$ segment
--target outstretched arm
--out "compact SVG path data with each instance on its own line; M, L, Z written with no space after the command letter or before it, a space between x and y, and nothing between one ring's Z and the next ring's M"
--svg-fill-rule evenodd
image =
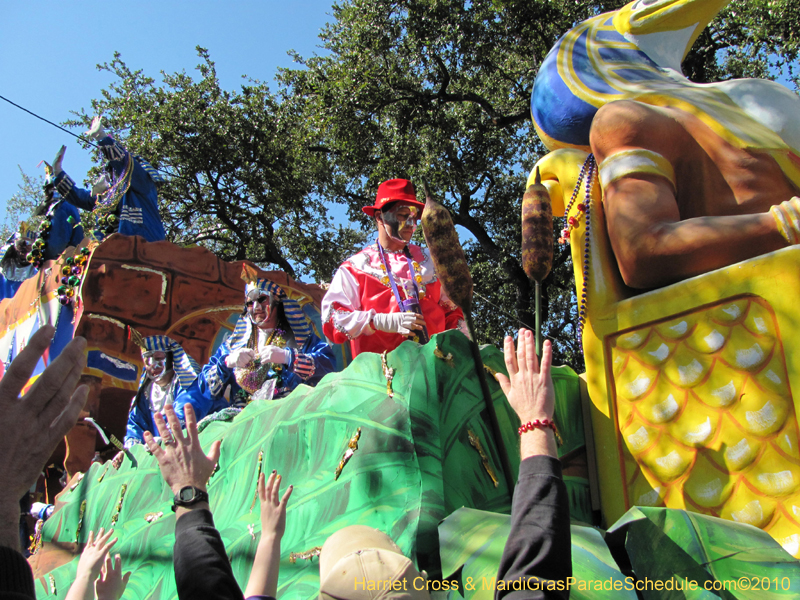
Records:
M553 429L541 423L552 422L555 396L550 370L552 355L552 347L549 341L545 342L542 354L541 369L535 351L534 335L529 330L520 330L516 353L512 337L505 340L505 359L509 378L498 373L497 378L523 425L530 423L534 426L521 434L521 465L512 505L511 532L504 548L497 579L506 582L505 590L497 590L495 598L521 599L569 598L566 583L572 572L568 495L562 479Z
M743 163L743 152L733 148L705 127L690 120L679 123L670 113L632 101L622 101L603 106L592 123L591 146L598 164L605 198L603 203L610 240L625 284L635 288L650 288L668 284L788 246L768 206L790 199L796 193L773 159L765 154L748 156L747 164L730 165L738 161ZM763 212L747 214L719 214L724 203L734 206L736 189L758 200ZM692 210L717 215L682 218L681 203L686 214L690 206L701 206ZM722 174L719 165L725 165L726 175Z
M66 596L65 600L93 600L95 595L95 582L100 576L109 552L119 538L110 539L114 532L112 528L106 533L102 527L95 538L93 530L89 532L87 542L79 560L76 577Z
M57 445L74 425L85 402L88 390L84 385L75 389L86 361L84 338L75 337L44 371L26 394L20 397L20 392L27 383L42 355L49 346L55 331L51 325L42 326L31 338L26 346L13 361L0 382L0 413L7 425L0 436L0 464L4 465L3 484L0 488L0 544L19 551L19 500L34 483Z
M176 585L179 598L221 598L242 600L243 596L235 578L220 535L215 526L208 502L200 502L188 507L176 507L176 530L173 557ZM169 424L169 428L160 412L153 417L163 442L161 447L156 444L150 431L144 434L146 445L158 463L162 476L174 494L184 487L191 486L206 492L208 481L220 456L220 441L213 442L209 454L204 453L200 443L194 411L191 405L186 405L186 433L182 433L180 423L171 405L164 409Z
M245 597L261 595L276 597L279 571L281 540L285 531L286 521L286 507L294 487L290 485L281 498L279 492L281 477L274 469L266 481L264 474L260 474L258 481L258 493L261 509L261 538L258 545L250 577L245 592Z

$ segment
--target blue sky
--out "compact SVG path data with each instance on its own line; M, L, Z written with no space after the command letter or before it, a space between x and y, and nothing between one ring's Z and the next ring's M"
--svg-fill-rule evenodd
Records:
M136 2L37 2L29 0L4 0L0 9L0 95L56 123L69 119L71 110L90 109L90 100L112 81L111 75L97 71L96 64L110 61L117 50L131 69L141 69L159 82L160 72L193 71L199 61L194 48L199 45L208 48L222 85L228 89L237 89L244 75L271 83L277 68L293 64L286 51L292 49L307 57L318 51L318 32L331 19L331 0L307 0L165 1L140 0ZM7 200L17 192L21 180L17 164L30 176L44 173L35 167L43 158L50 163L62 144L68 145L63 167L77 181L82 182L92 164L89 152L82 149L76 139L0 100L1 143L0 148L0 220L5 218Z

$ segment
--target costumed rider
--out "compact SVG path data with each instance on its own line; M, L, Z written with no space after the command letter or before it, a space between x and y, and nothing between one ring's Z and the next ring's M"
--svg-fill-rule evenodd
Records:
M104 173L95 182L91 191L77 187L72 179L61 167L66 147L62 146L54 160L55 185L59 193L70 203L80 209L93 212L97 218L98 228L95 234L100 238L115 232L131 236L140 236L151 242L165 240L165 233L158 209L158 197L156 185L165 181L155 169L145 160L128 152L121 144L105 132L100 116L93 119L90 129L84 134L97 141L100 149L107 162Z
M160 335L143 337L133 329L132 336L135 342L140 345L144 367L138 391L132 402L128 418L124 446L128 448L137 443L144 443L143 433L148 430L156 436L158 432L153 417L155 413L162 412L167 405L172 405L181 391L189 388L200 372L200 368L196 361L186 353L179 343L169 337Z
M417 200L413 183L404 179L392 179L380 184L374 205L363 207L362 211L374 218L378 234L378 240L344 262L338 269L322 302L322 318L324 334L338 344L350 341L353 358L361 352L390 352L407 339L426 344L430 336L448 329L459 328L466 334L463 313L443 294L429 252L409 242L417 227L425 203Z
M44 216L44 221L40 228L39 237L34 243L34 264L39 267L46 261L56 259L70 246L78 247L84 238L84 231L81 222L80 214L77 208L65 200L58 192L55 182L56 178L52 167L47 163L43 161L45 165L45 183L43 187L46 199L34 210L33 216Z
M35 238L34 232L29 228L27 222L23 221L19 223L18 231L11 236L0 250L0 299L12 298L24 281L37 274L37 269L28 258Z
M257 278L256 270L244 264L242 278L246 281L244 310L229 338L222 343L194 383L177 398L174 409L182 420L184 404L191 403L198 419L227 408L226 415L238 412L252 399L282 398L302 383L313 386L324 376L335 369L335 357L331 348L314 333L298 301L289 297L281 287L269 280ZM230 402L225 397L227 386Z

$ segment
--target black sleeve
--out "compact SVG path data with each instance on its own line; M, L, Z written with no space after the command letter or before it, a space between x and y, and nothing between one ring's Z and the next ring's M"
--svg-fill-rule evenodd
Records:
M200 598L207 600L243 600L243 594L236 581L220 535L214 526L213 518L210 510L200 509L185 513L176 522L174 553L174 567L178 596L180 600L196 600Z
M567 579L572 576L570 525L567 491L561 476L561 466L559 460L548 456L534 456L526 459L521 463L519 477L513 497L511 524L511 531L503 552L497 579L496 600L568 599Z
M34 600L36 597L32 572L29 564L22 554L11 548L4 546L0 546L0 600Z

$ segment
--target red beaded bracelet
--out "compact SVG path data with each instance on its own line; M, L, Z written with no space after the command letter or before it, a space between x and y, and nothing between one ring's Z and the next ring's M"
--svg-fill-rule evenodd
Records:
M549 428L553 430L556 441L559 446L563 444L563 442L556 425L554 421L550 419L543 419L541 420L537 419L524 424L519 427L518 432L520 436L524 433L539 428Z
M554 421L549 419L545 419L541 420L537 419L521 425L518 430L519 436L528 431L531 431L538 428L551 428L555 433L556 429L556 425Z

